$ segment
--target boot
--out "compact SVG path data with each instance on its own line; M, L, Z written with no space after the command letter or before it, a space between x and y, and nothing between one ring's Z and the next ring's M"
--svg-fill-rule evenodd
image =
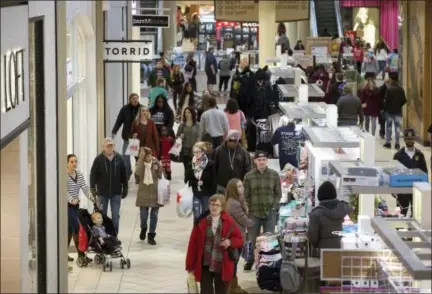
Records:
M75 246L78 253L78 258L85 258L86 263L89 263L93 261L92 259L86 256L84 252L80 252L79 249L79 238L78 234L74 234L72 235Z
M138 184L140 183L140 180L138 175L136 173L135 176L135 183Z
M74 258L68 255L68 262L70 262L74 261Z
M236 292L237 285L236 283L237 281L235 276L228 284L227 293L228 294L235 294Z
M156 245L157 244L155 240L156 233L148 233L148 244L152 245Z
M240 285L238 283L238 277L234 277L232 281L234 281L235 286L234 291L235 293L240 294L248 294L248 292L246 290L242 289Z
M145 240L146 238L146 234L147 230L145 229L141 229L140 235L139 236L140 240Z
M251 262L247 261L249 262L245 263L244 268L245 271L249 271L251 270L253 265L253 261Z

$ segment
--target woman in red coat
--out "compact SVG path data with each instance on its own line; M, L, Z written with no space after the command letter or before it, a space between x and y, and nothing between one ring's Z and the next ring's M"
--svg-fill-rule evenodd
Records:
M359 94L362 105L365 118L365 128L369 133L369 122L371 122L372 127L370 132L374 137L376 131L377 119L380 114L381 106L381 101L379 88L376 85L375 81L373 77L369 77L366 83L363 88L359 92Z
M235 222L223 209L225 206L225 199L223 195L217 194L209 198L209 211L204 212L195 222L190 238L188 248L186 259L186 271L193 273L197 282L200 282L201 294L227 294L227 284L233 279L234 271L234 262L230 259L227 248L242 248L243 244L243 239L240 231Z

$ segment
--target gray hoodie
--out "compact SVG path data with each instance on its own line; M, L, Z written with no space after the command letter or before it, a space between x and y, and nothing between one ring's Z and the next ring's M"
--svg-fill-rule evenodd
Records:
M340 126L353 126L357 125L358 121L362 126L364 119L364 115L362 105L360 99L352 94L347 94L341 97L340 97L337 103L338 111L338 122Z
M308 239L315 248L341 248L341 237L332 233L342 231L342 225L345 216L351 213L352 209L347 202L337 200L336 199L320 201L319 205L312 210L309 214Z
M364 73L372 73L376 74L379 73L379 69L377 60L373 57L366 57L363 62L361 71Z

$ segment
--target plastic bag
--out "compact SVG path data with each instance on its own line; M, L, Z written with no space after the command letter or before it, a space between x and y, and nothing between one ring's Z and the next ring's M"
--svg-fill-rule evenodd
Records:
M79 224L78 244L78 250L83 253L87 251L88 247L88 238L87 233L83 225Z
M179 156L182 148L182 140L183 139L179 138L175 141L175 143L169 151L169 154L176 156Z
M128 146L125 152L125 155L134 156L134 157L138 157L139 153L140 145L140 141L137 139L129 139Z
M170 200L170 181L169 181L162 175L161 179L158 182L158 204L161 205L165 205L169 204Z
M193 273L188 273L187 281L188 293L192 293L195 294L199 293L198 285L195 279L195 277Z
M182 217L187 218L191 216L193 211L193 192L191 187L187 184L186 183L185 187L180 190L177 194L177 213L179 217Z

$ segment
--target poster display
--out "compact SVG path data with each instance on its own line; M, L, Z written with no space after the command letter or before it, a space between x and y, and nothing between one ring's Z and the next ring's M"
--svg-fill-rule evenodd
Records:
M380 22L380 9L371 7L353 7L353 21L352 19L353 26L353 31L356 31L357 36L363 39L367 44L368 42L373 48L377 42L379 38L380 26L379 28Z
M328 47L327 52L331 52L331 37L308 37L304 43L305 43L305 50L306 54L312 54L312 48L315 47Z
M218 0L215 3L215 19L219 21L255 22L259 22L259 5L257 1L251 0L232 1ZM309 1L289 0L287 1L275 1L276 18L276 22L283 22L303 20L309 20Z

